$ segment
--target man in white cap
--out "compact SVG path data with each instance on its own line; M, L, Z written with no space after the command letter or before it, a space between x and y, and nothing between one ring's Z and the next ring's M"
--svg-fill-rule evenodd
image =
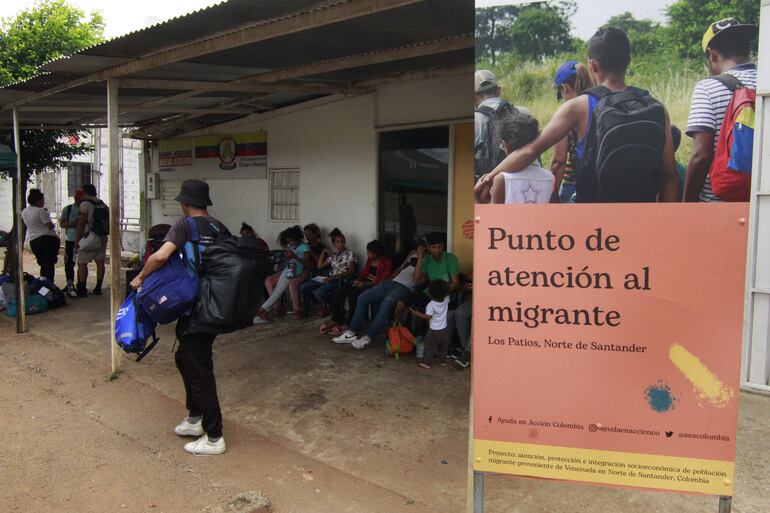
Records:
M501 147L501 141L496 130L496 123L503 118L518 111L529 114L528 110L522 107L514 107L500 97L500 91L495 74L488 70L477 70L474 75L475 123L474 151L475 159L475 176L476 180L496 167L505 156Z

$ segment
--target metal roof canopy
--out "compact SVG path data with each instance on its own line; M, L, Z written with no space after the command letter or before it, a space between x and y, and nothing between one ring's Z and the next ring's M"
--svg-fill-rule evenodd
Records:
M17 108L20 128L94 128L106 126L107 109L105 80L112 80L119 88L119 126L134 128L133 137L145 139L163 138L335 94L356 94L368 91L379 82L392 80L396 76L445 69L471 70L474 60L474 0L285 0L230 0L126 35L43 65L38 76L0 89L0 123L11 125L13 108Z

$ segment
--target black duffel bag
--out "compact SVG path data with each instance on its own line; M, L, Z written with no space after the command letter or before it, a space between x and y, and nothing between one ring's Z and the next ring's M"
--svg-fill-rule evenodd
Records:
M228 333L251 326L255 314L264 301L265 279L272 270L272 265L268 252L258 247L256 239L240 237L226 237L206 246L200 257L200 293L186 330L187 333Z

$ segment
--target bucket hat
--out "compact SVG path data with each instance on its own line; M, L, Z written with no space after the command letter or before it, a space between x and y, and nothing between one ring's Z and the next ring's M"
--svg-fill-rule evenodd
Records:
M206 207L212 205L209 194L209 185L204 181L193 179L188 179L182 183L180 192L175 199L175 201L189 205L201 207Z

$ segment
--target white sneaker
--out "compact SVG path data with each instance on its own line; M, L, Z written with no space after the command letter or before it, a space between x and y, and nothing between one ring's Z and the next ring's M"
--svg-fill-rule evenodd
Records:
M333 337L333 342L339 344L354 343L358 338L354 332L350 330L346 330L344 333L334 338Z
M196 455L216 455L223 454L226 449L224 438L220 437L218 441L214 442L209 441L208 435L204 434L198 440L185 444L184 449L186 452Z
M370 344L371 340L369 336L365 335L366 336L361 337L354 341L352 343L353 348L357 349L358 350L363 350L366 346Z
M182 436L190 436L199 437L203 435L204 431L202 425L202 420L200 420L196 423L190 423L187 417L180 424L176 426L174 430L177 435Z

